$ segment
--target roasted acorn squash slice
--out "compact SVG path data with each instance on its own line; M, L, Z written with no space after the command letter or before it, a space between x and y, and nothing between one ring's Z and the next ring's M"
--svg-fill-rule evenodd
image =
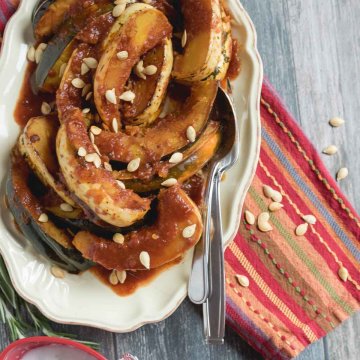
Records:
M90 267L92 263L84 259L78 251L72 247L72 238L66 230L57 226L53 221L41 222L38 220L44 209L37 196L34 195L30 187L35 185L31 176L31 171L27 164L21 156L17 155L12 157L12 163L6 185L6 192L7 200L10 210L14 217L17 224L25 236L34 246L37 251L42 254L51 259L52 262L71 272L76 272L85 270Z
M94 99L96 107L100 116L109 129L111 129L114 117L121 127L119 105L119 96L125 91L124 87L131 73L133 67L140 59L140 57L159 44L170 35L172 28L164 14L155 9L148 9L136 12L129 17L126 12L131 11L132 5L119 17L127 20L120 28L118 32L113 39L106 47L99 61L94 80ZM116 100L116 104L112 103L107 100L105 95L106 91L115 89ZM126 59L119 59L116 54L120 51L127 51L128 55Z
M183 183L203 168L206 164L214 155L220 142L221 136L219 125L217 122L210 122L209 126L206 129L197 142L183 153L183 161L180 163L170 167L168 174L165 178L156 176L148 182L141 181L129 178L130 173L126 172L112 172L118 179L124 182L126 188L134 190L136 192L147 192L156 190L161 188L162 182L169 178L176 178L179 183Z
M141 252L147 252L150 257L150 261L149 268L156 268L165 264L177 258L183 254L197 243L202 233L202 223L201 216L197 207L181 188L175 185L174 187L161 191L158 197L157 219L154 224L136 231L124 235L125 239L124 244L118 244L113 241L100 238L88 232L79 232L75 237L73 243L76 248L87 258L99 264L108 269L127 270L144 270L145 268L140 259ZM195 226L194 233L189 237L185 238L182 231L189 226Z
M184 29L187 39L183 53L175 56L173 73L172 74L175 79L186 81L198 81L207 78L214 72L220 61L222 49L222 24L220 2L219 0L181 0L181 7L184 18Z
M115 133L107 131L103 131L95 140L102 154L107 155L110 159L127 163L133 159L139 157L142 165L160 160L164 156L168 155L184 147L189 144L186 133L188 127L193 126L198 136L201 133L207 122L217 91L217 81L197 82L191 88L191 93L184 105L180 114L169 114L164 119L159 119L150 127L137 129L136 135L131 136L121 132Z
M63 183L59 180L58 175L60 170L56 156L55 147L56 135L59 127L58 123L54 118L40 117L36 117L29 120L20 137L18 142L20 151L30 166L34 171L45 186L51 187L58 195L62 199L67 203L73 206L76 206L74 202L68 194L68 192Z
M77 155L77 152L80 147L84 148L88 154L97 152L88 137L86 126L80 109L75 109L66 113L66 117L62 119L64 123L60 128L57 137L56 148L58 159L62 173L69 189L79 200L79 205L84 207L83 203L89 208L101 219L106 222L115 226L124 227L132 224L143 217L150 208L150 199L145 199L140 197L131 190L123 189L119 186L109 171L105 170L102 166L97 168L94 163L87 162L84 158Z

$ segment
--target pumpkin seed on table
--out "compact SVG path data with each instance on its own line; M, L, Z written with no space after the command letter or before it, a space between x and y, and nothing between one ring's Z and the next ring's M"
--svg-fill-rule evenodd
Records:
M258 216L257 225L260 231L264 232L268 232L272 230L274 230L273 229L269 222L270 216L271 215L267 212L263 212Z
M334 145L331 145L324 148L322 152L327 155L333 155L337 153L338 152L338 148Z
M235 277L238 283L243 287L249 287L250 282L247 276L243 275L236 274Z
M341 266L338 271L338 275L342 281L346 282L348 278L349 274L348 270L345 267Z
M342 168L337 172L336 179L338 181L345 179L348 175L349 173L348 169L345 167Z
M345 120L339 117L335 117L331 119L330 118L329 124L333 127L338 127L342 126L345 122Z
M302 219L307 223L313 225L315 224L317 220L315 216L310 214L311 215L306 215L302 216Z
M255 223L255 217L253 213L248 210L246 210L244 214L246 222L250 225L254 225Z
M298 225L295 230L295 234L298 236L304 236L308 229L308 223L304 223L299 225Z
M281 209L284 205L278 202L273 202L269 204L269 207L268 207L271 212L275 212Z
M282 195L279 191L275 190L269 186L267 185L263 185L263 190L264 194L267 198L271 198L273 201L278 202L280 203L282 200Z

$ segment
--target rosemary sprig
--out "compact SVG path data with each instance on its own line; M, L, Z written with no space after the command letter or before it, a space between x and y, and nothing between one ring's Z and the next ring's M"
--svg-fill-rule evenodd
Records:
M0 256L0 321L9 327L11 340L14 341L29 336L33 333L41 333L47 336L61 337L71 339L98 350L99 348L99 344L94 342L88 341L77 340L76 335L58 332L53 330L49 321L36 307L28 303L18 296L13 287L3 259ZM29 317L31 321L30 323L24 319L25 314Z

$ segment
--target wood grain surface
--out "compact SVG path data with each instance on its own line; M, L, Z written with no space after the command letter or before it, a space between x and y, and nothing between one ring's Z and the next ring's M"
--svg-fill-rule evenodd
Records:
M323 159L330 172L334 175L341 166L349 167L349 177L341 183L341 187L359 213L360 211L360 151L360 26L360 0L243 0L242 2L252 18L258 33L258 45L264 64L264 70L266 75L280 94L288 107L298 120L304 131L320 152L326 145L335 144L339 147L339 153L332 157L324 155ZM220 359L224 360L241 359L251 360L262 358L230 329L227 330L225 346L206 346L203 342L201 308L185 301L171 317L157 324L147 325L132 333L126 334L115 334L84 327L54 325L57 329L67 332L77 333L79 337L100 342L102 346L101 351L109 360L117 360L124 352L131 352L141 360L169 359L173 360L198 359ZM299 356L299 360L343 359L352 360L359 359L360 313L349 320L322 340L312 345ZM347 122L342 128L333 129L327 123L332 116L342 116ZM0 350L8 344L9 335L5 327L0 326Z

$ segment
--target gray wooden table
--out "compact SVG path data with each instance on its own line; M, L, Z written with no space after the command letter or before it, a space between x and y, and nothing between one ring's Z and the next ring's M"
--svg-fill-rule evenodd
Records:
M241 0L257 27L259 48L264 64L265 73L283 98L288 107L298 120L305 132L320 151L325 146L333 143L338 145L340 152L334 157L322 157L333 175L341 166L347 166L351 174L340 186L360 213L360 186L358 181L360 173L360 120L360 28L359 24L360 12L360 0ZM135 332L127 334L114 334L89 328L81 327L54 325L57 329L77 333L82 338L91 339L102 343L102 353L110 360L118 359L123 352L131 352L144 360L170 359L174 360L195 359L260 359L261 357L255 352L232 331L227 329L226 344L220 347L210 347L203 344L201 310L186 300L171 317L161 323L145 326ZM360 358L358 340L360 336L360 314L349 320L322 340L312 345L299 356L301 360L341 359L354 360ZM327 126L328 119L334 116L342 116L346 121L346 126L335 130ZM8 331L0 325L0 350L8 344Z

